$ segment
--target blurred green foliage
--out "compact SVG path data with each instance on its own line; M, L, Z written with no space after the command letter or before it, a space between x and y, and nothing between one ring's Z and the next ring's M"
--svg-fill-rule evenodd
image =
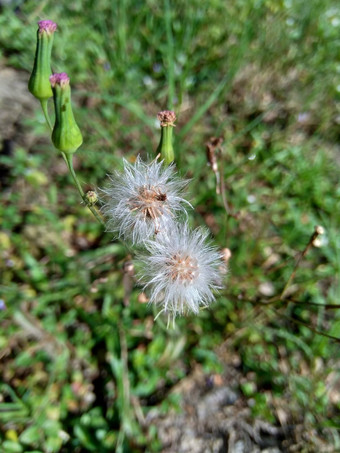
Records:
M338 375L339 354L337 344L316 330L340 338L340 311L323 308L339 303L340 240L338 235L340 199L338 149L340 108L339 61L340 9L336 1L214 0L207 2L109 0L61 2L27 0L0 7L0 39L2 63L30 73L33 64L36 24L38 19L51 19L58 23L53 52L53 70L69 72L76 102L75 113L84 136L84 144L77 155L77 172L89 187L104 186L106 175L119 166L122 157L153 156L159 139L155 121L157 111L173 105L178 115L175 147L180 174L191 177L189 198L196 209L192 224L209 226L219 247L232 250L227 285L212 308L194 316L178 320L175 330L167 330L160 317L155 323L152 308L138 299L138 287L128 294L123 264L131 258L127 249L102 230L83 207L58 154L49 143L37 102L32 98L35 113L24 119L25 133L34 138L18 144L10 155L0 154L0 166L8 174L2 185L0 248L1 296L7 308L0 312L1 332L0 436L3 452L162 451L155 427L142 422L155 405L166 413L180 404L169 390L200 363L206 373L223 373L224 363L216 348L225 341L239 358L245 381L239 384L243 396L252 400L253 416L277 423L275 408L289 399L290 424L305 424L306 430L315 428L331 443L327 428L332 428L332 442L339 442L340 408L331 384ZM278 300L293 269L296 255L304 249L317 223L327 230L320 244L308 252L294 279L291 296L298 304ZM221 195L217 194L215 176L206 161L205 142L212 136L222 136L223 144L217 155L227 202L234 216L228 215Z

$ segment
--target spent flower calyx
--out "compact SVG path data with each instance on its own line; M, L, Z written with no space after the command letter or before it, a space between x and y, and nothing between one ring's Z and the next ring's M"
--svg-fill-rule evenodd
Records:
M166 110L162 111L157 114L157 118L160 122L160 126L163 127L167 127L171 126L173 127L175 126L174 122L176 121L176 116L175 112L169 110Z

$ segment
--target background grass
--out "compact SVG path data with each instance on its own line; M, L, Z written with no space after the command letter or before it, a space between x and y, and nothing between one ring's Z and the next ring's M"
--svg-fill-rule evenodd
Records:
M302 425L307 432L316 433L328 445L339 449L338 344L315 330L340 338L340 311L331 307L339 303L339 168L338 145L340 116L339 53L340 10L336 1L213 0L209 2L107 0L60 2L26 0L1 7L0 30L2 65L14 67L28 76L33 64L37 20L49 18L58 23L53 53L53 71L68 71L72 82L76 116L85 140L75 159L78 173L87 188L104 186L107 174L120 165L122 157L153 156L159 139L155 118L158 111L172 106L178 114L175 143L179 172L190 179L190 200L196 209L190 222L194 225L208 225L218 246L232 250L228 281L217 302L198 316L179 319L175 330L166 330L161 319L154 323L152 309L138 300L139 287L126 294L131 279L124 273L125 263L131 259L126 249L100 228L81 204L60 157L50 144L38 103L32 98L32 111L19 120L11 154L1 153L2 189L0 246L2 281L0 289L7 308L1 312L1 371L0 434L4 452L157 451L162 451L155 427L142 426L136 414L136 400L145 416L156 405L166 413L175 404L168 391L199 363L207 373L223 373L224 361L216 352L218 346L227 342L230 352L237 355L244 378L238 389L252 401L253 416L278 425L277 406L284 409L292 426ZM304 248L318 223L326 229L320 247L313 247L300 265L290 291L297 304L278 300L294 266L294 259ZM224 183L225 196L233 216L227 214L222 197L216 193L215 175L207 164L205 144L212 135L224 138L217 156ZM318 451L311 440L305 451Z

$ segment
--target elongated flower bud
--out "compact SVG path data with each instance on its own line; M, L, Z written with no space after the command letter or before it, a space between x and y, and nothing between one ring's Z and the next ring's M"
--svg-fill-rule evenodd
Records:
M57 24L50 20L38 21L37 42L36 51L33 69L28 85L29 90L38 100L45 100L51 97L52 93L49 77L51 74L51 55L54 33L57 28Z
M71 91L68 74L64 73L60 73L58 74L53 74L50 78L53 94L55 110L55 123L52 134L52 141L55 147L66 154L72 154L79 148L83 141L81 132L74 118L71 102Z
M176 117L175 113L173 111L169 111L165 110L167 111L162 111L158 113L157 117L160 122L161 128L161 137L157 152L160 153L166 164L171 164L174 160L174 152L172 144L172 130L175 125L174 124Z

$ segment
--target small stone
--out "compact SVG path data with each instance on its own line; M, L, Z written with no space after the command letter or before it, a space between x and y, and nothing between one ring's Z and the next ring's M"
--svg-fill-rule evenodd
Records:
M318 225L319 226L315 226L315 232L320 235L323 235L325 233L325 229L322 226Z
M144 292L143 292L139 294L137 299L139 303L147 303L149 300Z
M228 262L230 259L232 255L232 254L229 248L223 248L222 251L222 259L226 262L224 263L228 263Z
M260 284L258 288L259 292L264 296L265 296L269 297L274 295L275 294L275 290L274 285L270 282L264 282Z

